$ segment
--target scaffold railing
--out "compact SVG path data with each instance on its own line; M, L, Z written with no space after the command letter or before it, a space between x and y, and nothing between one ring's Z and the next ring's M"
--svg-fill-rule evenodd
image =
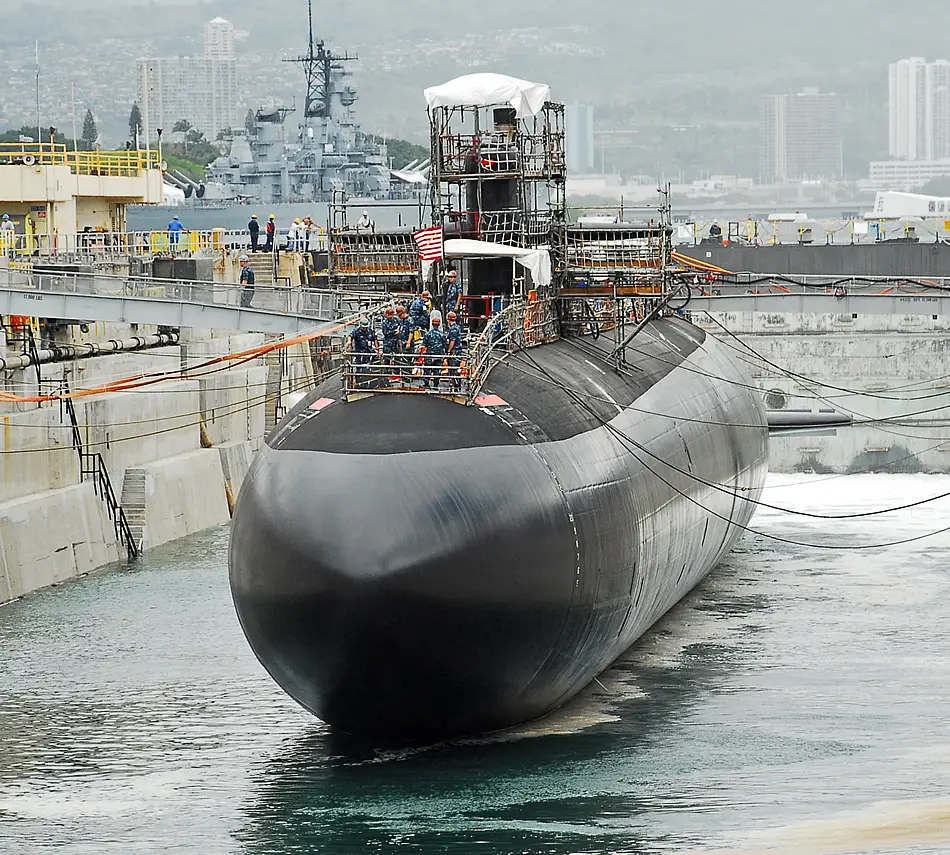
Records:
M420 273L419 254L411 231L378 233L336 230L331 233L329 260L329 273L336 277L373 277L414 276Z

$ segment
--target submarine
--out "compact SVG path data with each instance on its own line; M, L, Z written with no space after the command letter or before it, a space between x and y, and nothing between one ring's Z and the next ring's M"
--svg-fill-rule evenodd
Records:
M383 376L367 386L351 366L310 391L273 430L253 462L236 502L229 545L229 582L239 621L256 656L278 684L307 710L339 731L378 741L432 742L507 728L550 714L581 691L699 583L730 551L749 523L767 475L769 424L760 393L730 348L671 308L665 223L570 231L563 193L563 108L549 101L547 87L497 75L471 75L426 92L433 129L433 217L443 228L442 256L457 258L465 281L468 377L457 371L432 389Z

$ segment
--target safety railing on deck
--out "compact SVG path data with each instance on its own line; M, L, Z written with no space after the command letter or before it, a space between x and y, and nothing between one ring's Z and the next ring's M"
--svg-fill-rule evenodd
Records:
M236 284L114 276L86 273L40 273L29 271L0 271L0 288L34 291L51 294L92 295L107 297L127 297L190 303L218 307L247 308L326 320L336 318L343 304L378 302L379 295L299 287L255 286L252 293Z
M13 143L0 143L0 165L49 166L68 166L73 173L80 175L118 177L133 177L148 169L157 169L160 164L158 151L129 150L109 151L94 150L90 151L71 151L66 145L43 142L17 142Z
M421 341L407 351L397 347L389 352L354 352L349 346L344 355L344 390L348 400L371 394L427 394L450 398L460 403L474 403L493 367L508 354L554 340L559 336L557 315L552 301L526 301L517 299L495 310L486 321L465 320L480 327L477 332L463 332L462 347L458 352L439 354L425 352ZM378 341L384 340L377 332Z

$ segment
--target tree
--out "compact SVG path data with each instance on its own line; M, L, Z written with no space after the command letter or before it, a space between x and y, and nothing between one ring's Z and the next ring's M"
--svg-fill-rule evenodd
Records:
M252 109L248 109L245 119L244 125L246 133L251 136L254 132L256 127L256 120L254 111Z
M129 120L129 139L135 146L143 129L142 115L137 103L133 103L130 113Z
M84 147L88 150L94 148L99 136L97 126L91 109L87 109L83 124L81 139Z
M174 133L180 133L185 134L193 128L192 123L186 119L180 119L175 124L172 129Z

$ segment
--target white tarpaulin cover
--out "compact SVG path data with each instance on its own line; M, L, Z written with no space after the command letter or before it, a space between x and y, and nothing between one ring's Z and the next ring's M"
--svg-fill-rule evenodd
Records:
M519 119L528 118L538 114L549 98L551 88L545 84L539 84L504 75L489 73L476 73L457 78L439 86L427 88L424 94L429 107L448 107L469 106L484 107L501 104L509 104L514 108Z
M547 249L524 249L485 241L465 239L451 239L444 242L444 258L487 258L508 257L513 258L515 262L529 270L534 287L542 288L551 284L552 279L550 254ZM427 280L431 263L423 262L423 277Z

